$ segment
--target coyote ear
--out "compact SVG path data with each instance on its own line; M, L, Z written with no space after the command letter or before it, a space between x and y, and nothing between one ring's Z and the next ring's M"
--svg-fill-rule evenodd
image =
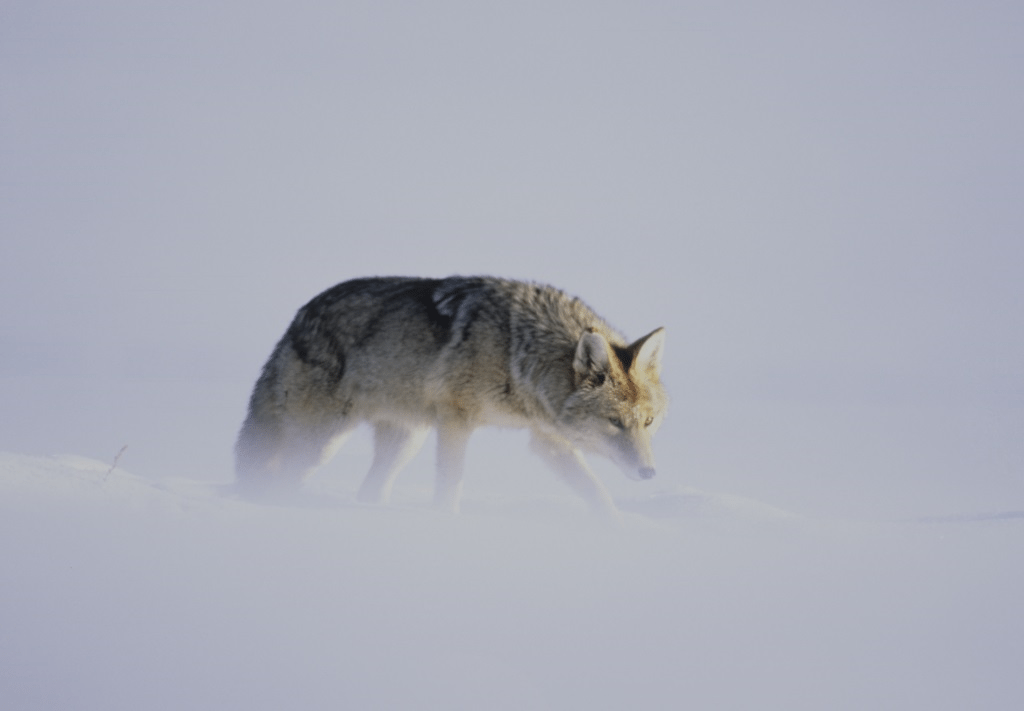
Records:
M610 366L610 356L608 343L604 337L597 333L590 331L582 333L577 345L573 365L575 372L582 377L608 372Z
M634 355L631 369L638 370L647 370L656 376L660 374L665 334L664 328L658 328L649 334L637 340L630 348Z

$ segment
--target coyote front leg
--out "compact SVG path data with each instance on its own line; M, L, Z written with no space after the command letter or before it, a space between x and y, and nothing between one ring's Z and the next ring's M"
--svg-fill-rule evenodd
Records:
M466 447L472 430L463 418L451 417L441 419L438 425L437 458L437 476L434 502L436 507L455 513L459 512L459 500L461 495Z
M586 463L581 451L541 433L534 431L531 438L531 448L579 495L585 499L596 512L618 520L619 513L612 497Z

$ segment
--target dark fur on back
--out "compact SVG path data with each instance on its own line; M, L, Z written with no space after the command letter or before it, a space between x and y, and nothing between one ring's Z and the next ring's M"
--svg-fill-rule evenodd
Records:
M551 286L482 276L445 278L387 277L353 279L324 291L300 308L266 363L250 398L249 411L236 445L236 465L240 480L299 480L331 454L334 445L361 420L377 427L380 450L375 468L390 466L388 451L401 447L420 428L437 426L445 451L456 457L471 429L488 423L528 428L558 450L574 451L573 438L601 438L595 430L583 436L583 417L608 424L607 416L593 413L631 406L624 400L664 396L637 389L628 374L639 345L631 345L583 302ZM583 334L598 334L616 363L612 372L581 375L574 361ZM390 481L372 468L368 481ZM570 466L561 454L555 468ZM619 389L600 388L606 378ZM452 467L446 467L453 481L459 480Z
M626 369L632 356L622 338L578 298L569 297L555 287L484 277L451 277L444 279L405 277L375 277L356 279L338 284L315 297L299 310L284 337L300 361L321 371L329 382L338 385L345 375L347 352L368 347L381 332L394 327L393 316L400 313L409 324L427 325L431 336L429 343L419 342L418 347L424 356L471 342L474 330L496 328L510 341L509 358L524 358L528 363L536 353L543 352L545 360L551 357L550 347L555 344L562 350L562 364L568 367L576 340L584 330L597 330L606 336Z

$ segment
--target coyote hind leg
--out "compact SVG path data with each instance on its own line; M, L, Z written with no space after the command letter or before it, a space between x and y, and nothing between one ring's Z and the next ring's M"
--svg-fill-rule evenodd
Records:
M394 481L398 473L418 451L424 442L428 429L424 427L412 427L392 422L380 421L375 423L374 438L374 459L356 497L359 501L367 503L386 503L390 497Z
M284 425L279 422L258 425L248 421L243 428L236 450L236 474L239 488L247 493L258 496L294 493L308 475L331 458L346 440L356 423L345 421L329 427L303 427L294 423Z

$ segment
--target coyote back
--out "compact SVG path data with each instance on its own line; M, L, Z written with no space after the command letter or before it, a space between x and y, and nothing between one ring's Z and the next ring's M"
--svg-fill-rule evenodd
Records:
M665 331L659 328L630 343L580 300L550 286L498 278L457 276L448 278L380 277L349 280L323 292L300 309L268 359L254 387L235 449L237 482L246 491L256 493L292 489L330 457L361 421L373 425L374 459L357 495L364 502L386 502L399 469L415 454L431 427L438 430L436 505L458 511L466 444L473 429L486 425L529 428L532 448L564 481L596 509L614 515L615 503L582 457L586 451L610 457L630 479L649 479L656 474L650 439L664 418L668 402L659 378Z

